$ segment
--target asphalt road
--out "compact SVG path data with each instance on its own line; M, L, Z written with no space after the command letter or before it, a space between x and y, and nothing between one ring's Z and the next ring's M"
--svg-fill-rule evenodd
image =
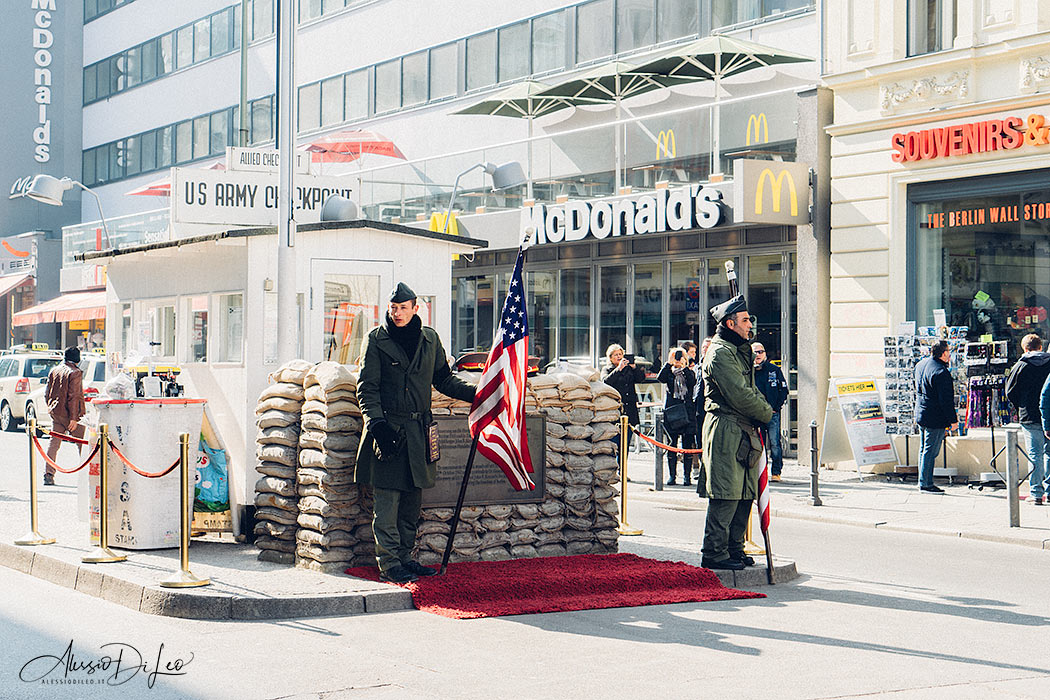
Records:
M590 611L509 618L455 621L415 611L349 617L251 623L194 621L149 616L0 568L0 639L0 696L7 698L567 698L737 697L816 698L858 697L927 698L1050 698L1050 660L1046 655L1050 556L1018 546L788 520L773 524L776 553L797 560L800 580L766 589L767 599ZM622 550L655 557L691 560L698 555L702 515L688 507L638 501L631 506L631 523L646 527L644 537L622 539ZM120 666L68 672L68 679L98 681L92 685L51 683L63 678L61 662L71 644L75 664L123 652ZM7 454L24 441L0 435L0 454ZM5 458L3 472L9 473L13 462Z

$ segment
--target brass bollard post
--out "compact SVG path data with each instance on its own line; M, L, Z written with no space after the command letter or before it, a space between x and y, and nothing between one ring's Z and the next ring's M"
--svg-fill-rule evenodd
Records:
M749 515L748 521L745 533L744 553L748 555L763 555L767 552L763 548L752 540L752 511Z
M99 544L95 549L82 557L82 563L106 563L126 561L127 557L113 552L108 548L108 431L108 424L99 424L100 468L100 503Z
M627 521L627 498L626 494L627 488L627 455L629 428L628 416L621 416L620 423L620 445L619 454L621 477L621 511L620 524L617 529L618 534L625 536L643 535L643 530L630 527Z
M36 430L36 422L34 417L28 420L29 454L30 502L31 530L21 538L14 541L14 544L26 546L50 544L55 543L56 539L43 536L38 531L37 489L36 476L36 458L33 440Z
M180 569L167 579L160 582L159 586L178 588L210 585L211 581L207 578L203 579L197 578L189 569L189 551L191 525L190 512L192 505L189 499L189 491L191 482L189 474L189 433L181 433L180 439Z
M811 472L811 494L810 501L812 506L822 506L822 501L819 495L819 450L817 442L817 433L818 425L815 419L810 422L810 433L811 445L810 450Z

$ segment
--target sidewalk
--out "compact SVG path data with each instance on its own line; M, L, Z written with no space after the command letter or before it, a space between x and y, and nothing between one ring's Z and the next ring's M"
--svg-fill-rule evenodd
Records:
M952 486L940 478L937 483L946 490L944 494L922 493L914 480L905 483L879 475L866 475L861 482L855 470L821 470L819 474L819 493L823 506L810 505L810 467L785 458L781 482L771 482L772 518L790 518L899 531L976 539L1050 550L1050 506L1035 506L1025 500L1020 501L1020 528L1009 528L1009 513L1006 489L972 489L958 480ZM655 462L652 452L632 453L628 461L629 499L697 503L704 503L696 495L694 487L665 486L661 492L653 489ZM1025 498L1028 488L1026 483L1021 486L1021 499Z

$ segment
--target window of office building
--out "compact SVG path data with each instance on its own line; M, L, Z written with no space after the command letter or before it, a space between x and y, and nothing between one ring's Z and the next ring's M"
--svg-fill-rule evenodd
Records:
M909 319L915 319L919 326L933 325L933 309L945 309L948 325L968 327L968 339L976 341L984 334L996 340L1008 340L1011 361L1020 354L1019 342L1028 332L1050 338L1050 187L1045 186L1048 170L1019 175L999 176L909 187L910 212L909 231L916 260L907 269L916 271L909 293Z
M908 56L914 56L951 48L957 32L956 15L956 0L908 0L907 6L908 38Z
M431 49L429 53L429 76L430 100L456 95L458 88L458 46L453 43Z
M566 11L559 11L538 17L532 20L532 73L541 73L558 70L563 70L566 66L567 15Z
M211 152L211 136L210 117L207 115L195 118L192 122L193 142L192 151L194 159L204 158L209 156Z
M657 40L663 42L681 37L696 35L700 32L699 7L697 0L658 0L657 9Z
M614 53L614 37L615 19L613 15L614 7L613 0L595 0L577 7L576 38L576 59L578 63L586 62L609 56Z
M559 324L558 345L558 358L585 358L589 364L591 353L590 343L591 309L590 268L560 270L561 319Z
M617 22L616 29L616 49L618 53L632 50L655 43L655 34L653 4L653 0L617 0L616 5Z
M530 24L527 20L500 29L498 33L499 51L499 58L498 69L500 82L521 78L529 74L529 58Z
M299 88L298 117L298 131L306 131L318 128L321 123L320 95L321 89L320 83L312 83Z
M299 22L304 22L321 16L322 12L322 0L299 0Z
M368 96L369 92L368 85L368 73L365 69L346 74L345 95L345 119L360 119L368 116Z
M322 81L320 85L320 93L321 97L320 116L321 124L325 126L338 123L344 120L344 106L345 102L344 89L344 79L342 75Z
M469 37L466 41L466 90L471 90L488 86L496 83L496 32L492 31L480 35Z
M814 0L711 0L711 10L712 28L717 28L770 16L791 10L812 6Z
M400 58L377 65L375 69L375 110L377 114L398 109L401 105L401 89Z
M417 53L406 56L402 59L402 105L406 107L424 103L428 98L428 80L427 76L428 66L428 54L425 50Z

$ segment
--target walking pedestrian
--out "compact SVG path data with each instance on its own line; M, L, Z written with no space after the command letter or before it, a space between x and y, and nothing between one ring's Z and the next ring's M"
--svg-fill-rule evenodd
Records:
M757 427L771 421L772 409L755 385L750 333L753 323L742 295L737 295L728 301L712 308L711 313L718 325L715 336L702 361L706 414L702 437L702 456L707 478L708 505L701 564L707 568L740 570L755 562L744 553L744 539L752 501L758 496L758 465L761 459L761 445Z
M422 489L435 486L438 465L429 461L428 432L433 422L431 410L431 386L447 396L470 402L475 398L475 387L453 376L437 331L421 324L416 295L403 281L391 292L385 322L371 331L365 341L358 390L358 394L365 425L356 460L354 481L373 486L375 551L381 580L403 584L438 572L411 559L421 509Z
M83 390L83 372L78 366L81 358L79 347L71 346L64 351L64 362L53 367L49 373L45 395L45 402L52 421L52 433L61 433L83 439L85 428L80 422L86 411ZM63 440L52 434L46 454L51 462L55 461L58 452ZM44 485L54 485L55 468L49 463L45 463ZM78 444L78 453L81 448Z
M1031 502L1035 505L1043 505L1045 492L1044 478L1050 477L1050 456L1047 452L1040 411L1040 399L1044 383L1050 374L1050 353L1044 352L1042 339L1035 333L1026 335L1021 339L1022 356L1010 371L1005 386L1007 399L1017 407L1019 421L1025 433L1027 450L1031 466L1031 472L1029 477Z
M945 439L946 429L955 430L958 426L955 405L953 383L949 369L950 349L947 340L940 340L931 347L930 355L919 362L915 367L916 401L915 421L920 427L920 466L919 489L926 492L942 493L943 489L933 484L934 464Z
M764 344L754 341L751 345L754 357L755 377L755 384L773 410L773 415L769 422L761 428L765 439L765 444L771 460L770 480L780 482L783 465L783 453L780 429L781 425L780 412L788 396L788 387L787 382L780 368L770 362Z
M688 367L688 357L685 350L676 347L670 350L667 361L656 378L665 385L664 419L663 426L670 446L676 447L680 440L682 449L695 449L695 412L693 404L693 392L696 380L695 372ZM676 485L678 454L672 451L667 451L667 461L669 474L667 485ZM687 486L691 485L691 473L694 455L686 454L683 461L683 484Z

